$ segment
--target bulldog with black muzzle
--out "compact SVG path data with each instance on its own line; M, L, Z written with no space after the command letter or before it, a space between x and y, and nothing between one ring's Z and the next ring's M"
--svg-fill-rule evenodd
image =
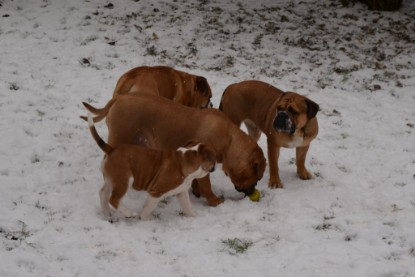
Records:
M222 96L219 109L223 111L234 123L240 126L242 122L246 125L249 135L258 141L262 131L267 137L268 151L268 159L270 174L269 187L274 188L282 188L283 186L279 176L278 160L281 147L292 148L296 148L296 157L297 173L300 178L306 180L312 178L312 174L305 168L305 160L311 141L318 135L318 124L316 116L320 106L306 97L294 92L284 92L266 83L252 80L233 84L227 87Z
M289 115L286 111L279 111L276 116L273 123L273 128L278 132L282 132L289 133L291 136L295 131L295 125L294 125L292 120Z

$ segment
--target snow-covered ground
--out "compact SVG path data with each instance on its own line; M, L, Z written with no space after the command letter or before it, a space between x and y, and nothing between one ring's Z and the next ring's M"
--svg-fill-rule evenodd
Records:
M109 2L94 0L0 0L0 276L319 276L415 276L415 1L404 0L402 10L395 12L372 12L359 2L344 8L339 1L284 0L261 1L178 0L174 1L124 0ZM152 221L121 220L113 224L103 220L99 205L98 191L103 183L99 168L102 154L79 115L85 114L81 100L102 107L109 99L120 75L136 65L169 65L207 78L213 90L213 102L217 108L223 90L231 83L249 79L266 81L284 90L294 90L306 95L319 104L320 135L312 144L307 160L308 169L316 175L311 181L297 179L293 150L283 149L280 161L280 174L286 188L273 191L267 187L268 170L258 186L263 198L257 204L242 197L219 169L212 176L213 190L227 200L219 207L208 207L203 199L191 198L197 218L181 217L177 200L171 197L159 205ZM140 211L146 195L142 191L128 195L127 205ZM97 126L101 135L106 136L106 125L101 123ZM265 136L259 142L266 154Z

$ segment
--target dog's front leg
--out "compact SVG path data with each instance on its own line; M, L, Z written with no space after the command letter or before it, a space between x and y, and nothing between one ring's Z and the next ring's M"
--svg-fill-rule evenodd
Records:
M312 178L312 174L308 172L308 171L305 166L305 161L306 157L309 147L309 145L302 147L297 147L296 150L296 157L297 173L300 178L304 180L307 180Z
M189 193L187 190L183 192L178 194L177 197L178 200L181 208L186 216L189 217L194 217L197 215L193 212L189 197Z
M268 146L267 145L268 151L268 161L269 165L270 179L268 185L271 188L283 188L283 185L280 179L279 174L279 170L278 163L280 151L280 147L276 145L276 144L272 138L268 138L267 140Z
M193 183L193 190L197 197L197 193L201 196L206 198L208 205L212 206L216 206L222 203L223 203L223 199L218 197L214 194L212 190L211 185L209 174L204 177L199 179L198 178L196 183Z

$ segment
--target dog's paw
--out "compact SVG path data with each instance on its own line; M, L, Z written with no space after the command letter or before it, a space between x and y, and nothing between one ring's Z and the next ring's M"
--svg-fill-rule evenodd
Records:
M140 220L145 221L149 221L151 219L151 215L140 215L139 218Z
M184 212L185 216L188 217L196 217L196 213L195 213L192 211L187 211L189 212Z
M209 206L215 207L223 203L224 201L224 199L223 198L214 196L215 197L211 197L206 199L208 203Z
M283 186L282 182L278 179L279 180L269 180L269 183L268 184L269 188L273 189L278 188L283 188Z
M179 215L187 217L196 217L196 215L193 211L191 212L180 212Z
M200 193L199 186L197 185L192 185L192 192L195 197L200 198L201 194Z
M137 218L138 217L138 213L134 212L133 212L127 216L124 217L126 218Z
M112 224L117 223L119 221L119 217L113 214L110 215L110 216L106 218L107 221Z
M106 210L104 211L103 212L103 219L109 222L110 223L115 223L119 221L119 220L118 216L111 211L110 210Z
M300 179L305 180L313 179L311 178L314 176L305 169L302 170L297 170L297 175L298 175Z
M118 208L118 210L124 218L132 218L136 217L137 214L131 211L130 209L123 205L120 205Z

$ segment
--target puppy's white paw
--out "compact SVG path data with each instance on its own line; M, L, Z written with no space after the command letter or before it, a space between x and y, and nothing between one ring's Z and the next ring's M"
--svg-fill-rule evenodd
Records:
M106 220L110 223L115 223L119 221L119 217L117 215L113 214L112 214L108 217L106 217Z
M140 215L139 218L140 220L147 221L151 219L151 215Z
M130 209L123 205L120 205L118 209L119 212L121 213L123 217L127 218L131 218L136 217L137 214L131 211Z
M127 218L137 218L138 217L138 213L134 212L132 212L130 216L126 217Z
M187 217L196 217L196 215L193 211L191 212L186 212L183 214Z

